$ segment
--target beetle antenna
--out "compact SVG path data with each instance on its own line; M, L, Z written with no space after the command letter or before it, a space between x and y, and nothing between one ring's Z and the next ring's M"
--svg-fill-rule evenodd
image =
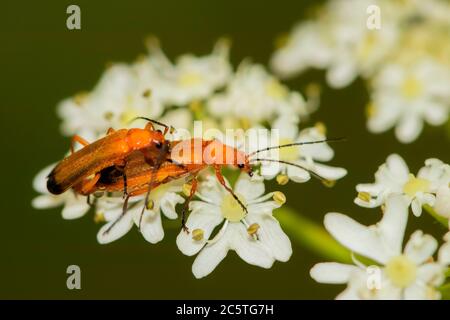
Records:
M275 149L285 148L288 147L305 145L322 143L331 142L335 142L344 141L347 139L342 137L341 137L339 138L334 138L319 140L311 141L297 142L286 144L275 146L268 147L261 149L255 151L248 154L248 157L250 157L261 152L267 151Z
M330 182L329 180L323 177L312 170L309 169L301 165L294 163L293 163L286 161L274 159L257 158L252 160L255 160L253 161L266 162L273 162L280 163L293 166L306 171L307 172L312 176L316 178L325 184Z
M138 116L140 117L136 117L131 120L130 123L133 122L137 120L145 120L154 124L157 124L169 130L169 126L163 123L156 120L151 119L146 117Z

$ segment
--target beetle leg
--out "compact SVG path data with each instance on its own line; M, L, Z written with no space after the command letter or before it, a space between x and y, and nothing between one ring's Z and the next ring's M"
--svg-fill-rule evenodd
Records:
M123 174L124 189L123 194L124 192L124 197L127 197L128 196L127 185L127 176L125 172Z
M180 163L170 158L167 158L166 161L170 163L174 164L182 169L186 171L188 171L187 167L182 163Z
M88 180L84 180L81 184L79 191L82 194L88 195L94 188L96 184L100 178L100 173L97 173L93 178Z
M71 146L70 147L71 153L74 153L74 146L76 142L80 143L81 145L85 146L89 145L89 142L80 136L78 135L74 135L72 138L71 142Z
M115 169L121 172L122 174L124 186L123 193L124 193L123 196L124 198L128 196L127 185L127 177L125 169L126 163L125 165L125 161L120 161L115 165Z
M87 197L87 203L91 208L94 204L95 203L91 202L90 197L92 195L88 194Z
M145 124L145 129L149 131L153 131L155 130L154 128L154 124L153 126L152 122L147 122L146 126Z
M233 197L239 204L247 215L248 211L246 207L242 202L237 196L231 188L226 185L223 175L221 173L220 166L214 166L216 176L219 182Z
M115 132L115 130L114 129L110 127L107 131L106 134L108 135Z
M154 166L152 171L152 175L145 198L144 205L143 207L139 218L138 228L141 232L141 226L143 217L145 210L149 204L150 194L152 190L155 179L157 167L158 166Z
M189 229L187 228L185 223L186 221L186 213L189 208L189 204L195 194L197 190L198 184L197 175L194 175L193 179L192 180L192 184L189 195L186 200L185 204L184 204L181 217L182 221L182 230L186 232L187 233L189 233Z
M117 218L114 221L103 233L103 235L108 234L112 229L125 215L127 211L128 207L128 201L130 196L127 196L124 201L123 207L121 215Z

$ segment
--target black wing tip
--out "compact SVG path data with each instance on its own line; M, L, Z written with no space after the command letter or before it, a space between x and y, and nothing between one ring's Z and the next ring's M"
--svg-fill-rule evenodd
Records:
M62 194L65 190L62 186L62 185L56 182L53 172L51 172L48 176L47 184L47 188L49 192L55 195L57 195Z

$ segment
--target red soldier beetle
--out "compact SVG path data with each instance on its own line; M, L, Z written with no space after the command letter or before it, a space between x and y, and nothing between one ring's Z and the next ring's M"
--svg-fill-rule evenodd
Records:
M157 121L142 117L139 117L135 119L143 119L149 121L144 129L136 128L115 130L111 128L108 131L106 136L92 143L89 143L78 135L73 136L71 147L71 154L58 163L48 176L47 185L47 189L53 194L60 194L77 184L78 193L87 194L94 188L100 176L100 171L111 166L124 167L126 163L126 157L134 151L138 150L144 154L146 161L151 163L161 155L168 153L168 143L164 137L169 130L168 126ZM74 153L74 144L77 142L85 146ZM157 124L165 127L164 132L154 129L153 124ZM124 176L124 183L126 186L126 176Z
M212 167L219 182L233 197L246 213L247 209L231 188L227 185L221 171L223 165L232 165L251 176L253 172L253 166L259 162L277 162L297 167L306 171L323 182L328 181L313 171L298 164L276 159L251 158L262 152L274 149L343 140L343 138L301 142L287 144L259 149L249 154L215 140L205 140L196 138L179 141L172 141L170 157L164 156L166 163L161 163L159 167L149 165L143 156L137 153L130 154L124 171L127 176L129 192L124 204L122 216L126 213L128 197L147 193L144 206L141 215L141 220L145 209L148 205L148 197L152 189L170 181L188 176L192 177L190 190L182 212L182 228L187 231L185 224L186 213L189 203L195 194L198 185L197 176L199 172L208 167ZM124 186L120 171L114 173L110 170L103 170L97 186L98 189L112 192L122 190ZM114 222L106 232L113 227Z

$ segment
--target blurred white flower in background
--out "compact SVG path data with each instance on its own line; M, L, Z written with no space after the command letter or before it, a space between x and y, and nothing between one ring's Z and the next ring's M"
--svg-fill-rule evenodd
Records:
M195 100L201 100L207 98L216 90L224 86L228 81L232 74L232 67L229 61L229 52L230 44L227 39L222 39L217 42L211 54L199 57L190 54L186 54L178 58L175 64L172 64L162 51L156 38L150 38L147 42L147 46L149 50L148 63L150 63L156 71L158 79L167 85L167 91L164 91L166 103L170 105L183 106Z
M287 38L283 46L276 50L272 58L271 64L275 72L284 78L294 76L311 67L322 69L327 69L327 81L332 87L339 88L347 86L359 75L368 76L372 75L376 67L392 49L398 37L398 31L392 23L384 15L387 11L383 11L383 25L381 29L371 30L366 27L367 16L367 7L374 5L379 5L381 1L365 0L335 0L327 2L319 12L319 17L298 24Z
M290 258L292 251L290 240L282 230L278 222L272 215L273 210L280 207L286 200L281 192L272 192L264 195L265 187L262 179L257 176L249 177L245 174L241 174L233 189L237 197L247 208L247 214L230 193L221 186L214 176L209 176L199 186L199 190L195 195L201 200L191 201L190 206L191 211L186 224L191 234L181 231L177 238L178 248L187 256L198 254L191 269L196 278L202 278L211 273L226 256L229 250L233 250L247 263L264 268L270 268L275 260L286 261ZM214 237L210 239L212 232L220 225L220 229Z
M208 110L212 116L221 119L236 119L236 125L245 129L264 122L270 122L276 117L282 114L300 115L304 115L308 113L303 97L297 92L291 91L277 79L266 71L263 66L252 64L245 60L238 68L235 75L230 81L223 93L219 93L214 96L208 101L207 106Z
M448 187L450 180L450 166L437 159L427 159L424 166L418 172L417 176L411 173L403 158L396 154L388 156L385 163L381 165L375 174L375 183L371 184L359 184L355 187L359 195L354 199L355 203L361 206L371 208L383 205L391 195L396 194L404 195L409 200L405 203L406 207L411 206L413 214L420 217L422 210L422 206L427 205L434 207L436 199L436 193L443 187Z
M368 268L355 257L355 265L336 263L318 263L310 271L312 278L321 283L340 284L348 284L346 289L336 299L440 299L440 294L437 287L444 283L446 270L449 264L448 248L444 245L439 251L437 262L433 260L433 256L437 249L438 243L432 236L424 234L420 231L415 231L402 250L402 245L408 218L407 199L401 195L392 195L387 201L383 216L380 222L375 225L367 227L340 213L328 213L324 220L325 227L335 239L355 253L372 260L379 266L371 266L379 271L379 278L374 284L368 281L371 274L367 273Z
M447 89L450 85L450 44L448 40L450 27L450 2L442 0L419 1L415 0L398 1L384 0L330 0L318 10L315 16L297 25L272 57L271 65L276 74L284 78L292 77L312 67L326 70L326 78L329 85L336 88L347 87L358 75L367 81L370 95L370 102L368 108L368 129L374 133L384 132L395 125L397 139L405 144L414 141L422 131L423 121L435 126L445 123L450 112L450 95ZM366 25L370 16L367 9L374 5L380 8L380 28L371 30Z
M334 150L326 143L320 143L308 145L295 146L272 150L268 152L259 153L257 158L273 159L277 159L298 165L305 169L282 163L261 161L261 173L266 179L271 179L276 176L279 183L284 184L290 179L296 182L304 182L310 179L310 173L306 170L310 170L328 181L333 182L345 176L348 172L343 168L332 167L319 163L330 161L334 156ZM317 123L316 126L304 129L299 134L297 119L287 116L283 116L275 121L272 128L279 130L279 140L276 144L283 145L300 142L322 141L326 139L326 127L321 123Z
M71 98L64 100L58 107L58 114L63 119L62 130L64 135L71 135L78 134L84 136L88 135L95 136L104 135L109 127L118 128L128 127L131 125L130 121L135 117L144 114L151 118L157 118L162 114L163 110L162 102L152 95L153 87L151 81L144 81L139 77L135 66L131 66L123 64L117 64L109 67L102 76L99 82L90 93L81 93Z
M437 190L436 194L436 198L435 202L434 207L435 212L441 216L447 219L450 219L450 186L448 185L443 185ZM449 225L449 230L450 228L450 223Z
M431 60L426 61L417 61L414 65L406 66L399 64L386 65L375 78L373 83L372 100L368 112L369 117L368 124L369 130L376 133L383 132L396 125L396 136L400 142L407 143L414 141L422 131L424 121L432 125L441 125L447 121L450 108L450 93L448 89L450 85L450 68L446 69Z

